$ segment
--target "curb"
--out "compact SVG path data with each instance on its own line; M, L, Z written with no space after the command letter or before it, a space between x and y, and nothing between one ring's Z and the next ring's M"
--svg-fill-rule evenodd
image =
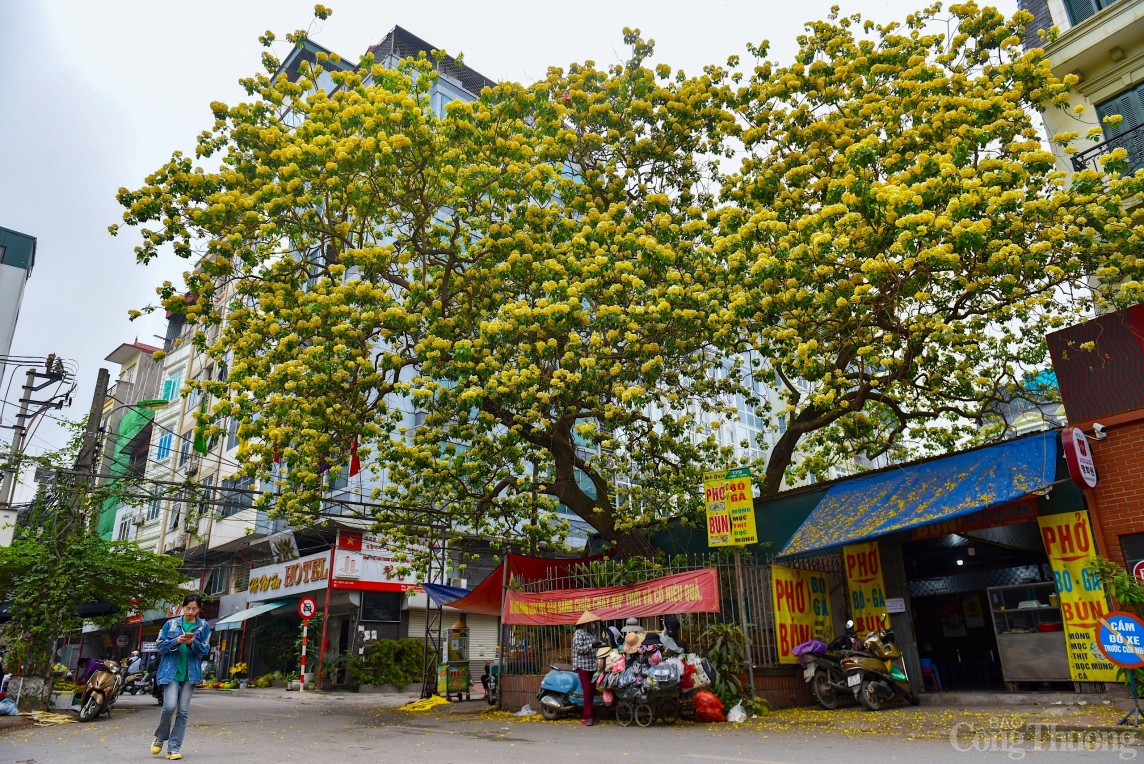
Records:
M33 721L31 717L26 715L18 715L16 716L0 716L0 733L15 729L20 729L33 726Z

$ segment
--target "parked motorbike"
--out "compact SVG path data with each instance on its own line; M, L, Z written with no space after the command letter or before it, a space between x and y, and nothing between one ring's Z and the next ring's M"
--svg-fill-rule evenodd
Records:
M496 705L498 701L497 692L498 680L499 672L493 670L494 668L490 662L486 662L484 668L484 672L480 678L480 682L484 688L486 701L491 706Z
M850 697L850 689L847 685L841 661L843 656L859 646L853 620L847 620L845 632L828 645L817 639L799 645L791 652L797 657L799 665L803 667L803 676L816 700L825 710L833 710L838 707L839 702Z
M550 670L543 679L537 696L540 714L547 720L556 720L569 713L583 710L583 692L578 673L555 666L550 666ZM601 693L596 693L593 702L593 710L606 708Z
M93 721L102 713L107 712L109 716L112 708L123 688L125 679L123 667L116 661L111 659L99 662L99 667L90 677L80 695L78 717L81 722Z
M847 653L840 661L846 676L846 683L860 704L869 711L878 711L895 698L903 698L914 706L920 704L920 697L911 688L901 650L896 644L893 632L888 626L888 615L882 614L879 618L881 628L871 632L862 640L861 650Z
M151 694L154 684L155 676L154 672L148 671L142 671L127 675L124 682L123 691L131 695L135 695L140 693L147 694Z

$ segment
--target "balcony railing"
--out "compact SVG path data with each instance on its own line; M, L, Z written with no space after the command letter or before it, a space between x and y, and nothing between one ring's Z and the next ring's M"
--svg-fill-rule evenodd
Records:
M1079 172L1087 169L1100 170L1102 166L1099 161L1100 157L1120 148L1124 148L1128 154L1128 161L1131 174L1144 166L1144 122L1143 124L1131 128L1088 150L1074 154L1071 158L1071 163L1075 171Z

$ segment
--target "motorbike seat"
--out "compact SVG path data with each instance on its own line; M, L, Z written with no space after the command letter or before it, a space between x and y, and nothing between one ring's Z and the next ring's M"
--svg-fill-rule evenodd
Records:
M575 671L574 667L569 663L553 663L549 664L551 669L558 671L564 671L568 672Z

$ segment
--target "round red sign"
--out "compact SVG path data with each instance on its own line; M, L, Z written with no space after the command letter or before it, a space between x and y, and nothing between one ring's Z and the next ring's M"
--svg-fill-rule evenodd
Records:
M1135 563L1132 570L1134 578L1139 581L1144 582L1144 559Z
M308 620L313 617L316 612L316 601L310 597L302 597L298 603L298 613L303 619Z
M1072 427L1062 431L1062 443L1066 460L1070 475L1076 484L1083 488L1094 488L1097 484L1097 474L1088 440L1080 428Z

